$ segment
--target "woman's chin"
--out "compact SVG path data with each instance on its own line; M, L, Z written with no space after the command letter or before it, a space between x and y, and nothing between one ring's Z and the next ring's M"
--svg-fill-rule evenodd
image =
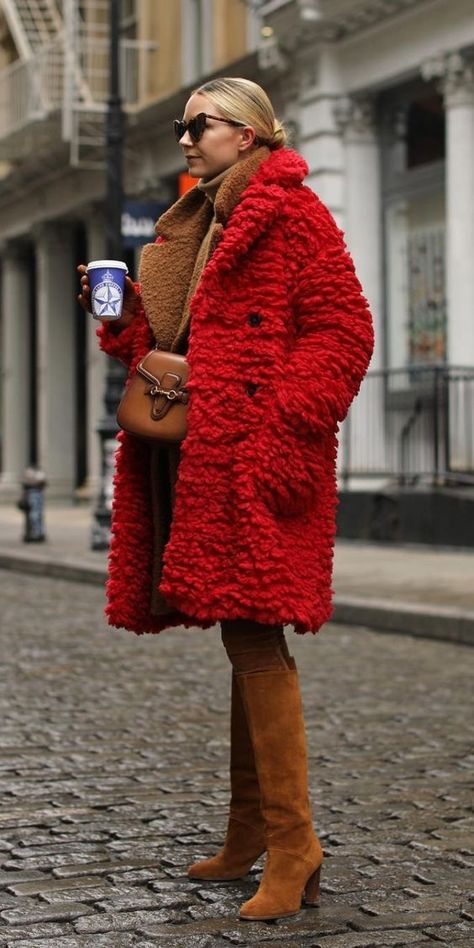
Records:
M204 162L198 157L195 157L187 159L187 163L188 173L191 177L199 178L203 176L206 172L205 162Z

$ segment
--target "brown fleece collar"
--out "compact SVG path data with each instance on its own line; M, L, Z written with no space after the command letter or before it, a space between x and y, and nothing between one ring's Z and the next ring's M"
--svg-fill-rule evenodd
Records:
M237 163L221 184L214 201L214 209L216 220L224 225L238 202L242 193L248 185L251 178L256 172L261 163L269 157L270 149L266 146L260 146L245 159Z
M142 251L139 276L145 310L156 341L161 349L172 350L183 331L182 318L198 252L215 215L215 234L210 242L210 254L214 249L226 223L251 178L270 153L266 145L258 148L246 158L234 165L219 187L213 206L203 191L196 187L191 189L160 217L155 227L156 234L163 239L159 243L145 245Z

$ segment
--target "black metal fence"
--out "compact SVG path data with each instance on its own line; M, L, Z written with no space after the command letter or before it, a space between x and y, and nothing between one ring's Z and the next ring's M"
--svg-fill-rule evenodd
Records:
M474 368L443 365L412 365L403 369L388 369L369 372L341 430L338 476L344 488L354 479L378 479L404 486L426 483L433 486L454 485L474 485Z

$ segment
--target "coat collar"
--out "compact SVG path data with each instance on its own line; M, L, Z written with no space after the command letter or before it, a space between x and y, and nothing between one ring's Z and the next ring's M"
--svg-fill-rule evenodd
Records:
M232 268L240 257L246 253L257 239L276 219L287 196L288 189L300 186L308 171L307 162L291 149L280 149L270 152L266 148L267 156L259 165L235 204L231 201L231 176L224 180L215 200L215 214L217 222L225 226L221 234L221 239L209 263L209 268L221 268L226 271Z
M243 223L252 224L251 230L257 235L265 226L266 221L272 218L276 208L284 198L287 189L301 184L308 171L308 166L304 159L291 149L279 149L272 152L265 146L261 146L245 160L234 165L219 187L214 204L215 220L224 226L237 217ZM156 235L166 240L178 239L188 234L191 220L195 215L199 216L208 201L203 191L196 187L190 190L160 217L155 227Z
M240 189L240 199L237 211L247 213L255 202L262 199L267 207L275 201L284 199L287 189L300 185L308 171L308 166L304 159L291 149L280 149L270 152L269 148L263 147L256 151L255 156L261 155L253 174L249 176L244 190ZM224 223L235 206L232 202L232 180L230 175L222 184L215 201L216 218ZM262 207L263 217L265 213Z
M233 165L223 177L217 192L214 202L209 202L204 190L199 187L193 187L187 192L159 218L155 226L156 235L166 240L176 240L186 236L195 230L195 226L199 224L202 217L209 219L209 203L214 204L214 213L217 221L224 225L254 175L263 161L267 159L270 153L266 145L258 148L245 159Z

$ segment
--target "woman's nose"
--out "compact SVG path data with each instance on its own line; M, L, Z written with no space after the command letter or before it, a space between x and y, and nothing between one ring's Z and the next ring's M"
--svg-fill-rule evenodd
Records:
M190 135L188 130L186 130L182 137L181 137L179 141L179 145L189 147L187 146L192 146L194 143Z

